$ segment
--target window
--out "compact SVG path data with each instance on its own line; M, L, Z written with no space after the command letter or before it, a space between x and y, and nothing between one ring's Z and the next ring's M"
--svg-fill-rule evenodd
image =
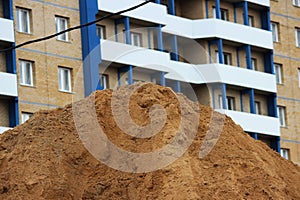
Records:
M140 33L136 33L132 32L130 33L131 39L131 44L135 46L139 46L137 47L143 46L141 45L142 41L142 37Z
M286 111L285 107L281 106L278 106L277 109L279 119L280 123L281 128L282 127L286 127Z
M22 119L21 117L21 123L23 123L27 121L31 116L32 118L33 113L24 112L23 111L21 115Z
M33 86L33 62L29 61L20 60L19 62L20 70L20 84L23 85L29 86Z
M295 28L295 33L296 47L300 47L300 29L299 28Z
M17 29L19 32L26 33L30 33L30 10L21 8L18 8L16 9L17 13Z
M272 30L273 42L278 42L279 41L278 32L278 23L273 22L271 23L272 27Z
M99 25L96 26L97 35L102 39L106 39L106 31L105 26Z
M283 147L280 151L281 156L286 159L289 160L290 155L289 157L290 152L289 154L289 149L284 149Z
M228 10L224 9L220 9L220 15L221 13L220 19L227 21L229 21L228 16ZM213 7L213 18L216 18L216 9L217 8Z
M59 67L58 69L59 89L60 91L71 92L71 69L62 67Z
M226 103L228 107L228 110L235 110L235 101L234 97L231 97L227 96L226 99ZM223 104L222 97L220 94L219 99L220 110L221 109L223 109Z
M100 85L104 88L102 89L107 89L108 87L108 75L104 74L100 74Z
M56 33L58 33L67 29L68 29L68 19L63 17L59 17L57 16L55 17L56 27ZM68 32L61 34L57 36L57 40L66 41L68 41Z
M223 57L224 63L222 64L231 65L231 54L229 53L223 53ZM217 50L216 52L216 63L220 63L219 60L219 54Z
M251 58L251 63L252 69L257 71L257 60L255 58Z
M254 17L252 16L248 16L248 25L252 27L254 26Z
M293 5L299 7L300 7L300 0L293 0Z
M278 84L282 84L283 83L282 78L282 65L280 64L276 64L275 62L274 67L276 78L277 85Z
M260 102L256 101L255 102L255 113L257 114L261 114L261 107Z

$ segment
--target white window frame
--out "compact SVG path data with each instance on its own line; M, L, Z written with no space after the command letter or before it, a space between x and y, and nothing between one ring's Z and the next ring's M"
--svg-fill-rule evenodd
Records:
M228 14L228 10L226 9L222 9L221 7L220 12L220 19L225 21L229 21ZM213 18L216 18L216 9L214 6L212 11L213 15Z
M67 92L71 92L72 90L72 84L71 79L72 81L71 74L72 69L64 67L58 67L58 79L59 91Z
M299 7L300 7L300 0L293 0L293 5Z
M68 18L65 17L55 16L56 32L57 33L58 33L67 29L68 29L68 20L69 22ZM61 34L56 37L57 40L62 41L69 41L69 37L68 32ZM65 24L62 24L63 23Z
M131 43L134 47L135 46L141 47L142 45L142 35L141 33L131 32L130 33ZM136 41L135 39L136 37L137 39ZM137 41L137 44L136 42Z
M31 33L30 28L30 10L28 9L20 8L16 8L17 16L17 28L18 32L20 32L29 34Z
M223 64L227 65L231 65L232 64L231 61L231 55L232 54L228 53L223 52L223 59L224 63ZM217 50L215 56L216 54L216 63L220 63L219 60L219 53Z
M32 86L34 85L33 80L33 62L31 61L19 60L20 72L20 84L23 85L28 86Z
M104 89L108 89L108 75L106 74L100 74L100 84L103 88Z
M274 67L276 78L277 85L278 84L283 84L282 73L282 65L277 63L274 63Z
M279 118L280 126L282 127L286 127L286 108L282 106L277 106L278 118Z
M296 47L300 47L300 28L295 28L295 37Z
M254 27L254 17L249 15L248 16L248 24L250 27Z
M279 42L278 28L279 24L275 22L271 22L272 32L273 42Z
M226 102L228 110L235 110L235 99L234 97L226 96ZM219 105L220 107L218 108L223 109L223 104L222 95L219 95Z
M251 62L252 70L258 71L256 70L258 70L257 65L257 59L255 58L251 58Z
M31 116L32 118L33 113L26 112L22 112L21 115L21 124L25 123Z
M96 25L97 35L102 39L106 39L106 27L102 25Z
M261 114L261 105L259 101L255 101L255 113L257 114Z
M290 159L290 154L289 156L290 150L285 148L281 148L280 151L280 155L284 158L288 160Z

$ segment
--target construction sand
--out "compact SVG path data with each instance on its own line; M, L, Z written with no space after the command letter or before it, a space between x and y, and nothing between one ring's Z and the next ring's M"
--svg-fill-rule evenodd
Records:
M185 153L178 160L167 166L157 170L146 173L131 173L113 169L96 159L85 147L82 141L82 135L90 133L82 131L79 136L77 130L85 124L79 125L74 123L74 111L71 104L62 109L38 112L30 120L14 129L8 131L0 136L0 199L22 200L33 199L125 199L172 199L176 200L205 199L272 199L276 200L285 199L300 200L300 167L284 159L262 142L254 140L229 118L214 112L211 108L204 106L199 106L180 95L176 97L170 89L150 84L146 84L138 89L131 97L129 106L132 119L138 125L145 126L150 123L149 110L154 104L158 103L165 109L167 116L165 125L159 133L151 138L136 138L122 132L114 120L111 106L112 90L98 91L88 98L75 104L81 112L87 111L91 102L95 104L96 113L99 125L104 131L108 139L121 148L131 152L151 152L161 148L172 140L179 128L181 114L187 116L188 122L183 128L185 134L190 138L188 125L193 126L192 120L197 121L198 126L195 137ZM209 154L200 159L199 151L203 146L204 138L208 139L207 144L211 144L213 148ZM225 122L219 138L218 129L224 123L210 123L213 115L217 122ZM122 88L120 94L127 94L134 86ZM207 137L208 130L217 134ZM178 98L184 103L179 106ZM116 106L122 107L118 101ZM200 111L200 117L195 115ZM83 118L82 122L89 120Z

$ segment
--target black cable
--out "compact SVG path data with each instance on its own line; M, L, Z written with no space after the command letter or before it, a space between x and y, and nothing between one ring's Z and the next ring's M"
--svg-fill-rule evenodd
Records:
M73 27L69 28L65 30L51 35L36 39L27 41L23 43L5 49L1 49L0 52L0 53L8 51L19 48L26 45L43 41L47 40L62 34L68 32L78 29L80 29L89 26L98 22L116 15L120 15L120 14L134 10L151 2L153 2L153 0L149 0L142 3L132 7L120 11L115 13L111 13L104 16L100 18L82 25L80 25Z

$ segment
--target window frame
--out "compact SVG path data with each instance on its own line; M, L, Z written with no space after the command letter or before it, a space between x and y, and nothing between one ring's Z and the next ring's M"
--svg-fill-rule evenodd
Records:
M17 19L17 31L21 33L23 33L30 34L31 32L31 19L30 21L31 10L29 9L18 7L16 7ZM22 12L26 13L26 26L24 26L23 22L22 17ZM27 30L24 30L24 27L26 27L27 25Z
M228 65L232 65L232 57L231 53L223 52L223 59L224 63L222 64ZM215 53L216 57L216 63L220 63L219 58L219 53L216 49Z
M277 106L277 111L280 124L280 127L287 127L286 112L286 107L282 106Z
M248 24L250 27L254 27L254 16L250 15L248 15Z
M72 92L72 69L70 68L59 66L58 69L58 87L59 91L66 92ZM66 73L67 71L67 77L68 75L67 79L63 76L65 71ZM66 82L66 80L67 80L67 88L65 84Z
M131 30L130 35L131 43L133 46L142 47L142 34L141 33L133 32ZM132 42L136 41L134 40L134 36L138 36L138 44L137 45Z
M226 98L227 110L231 110L235 111L236 109L235 102L235 98L230 96L226 96ZM219 95L219 108L222 109L223 109L223 104L222 95Z
M33 115L33 113L27 112L21 112L21 124L25 123L26 121L30 119Z
M261 103L259 101L255 101L255 113L261 115Z
M100 81L100 84L103 88L104 90L109 88L109 78L108 74L102 74L100 73L99 75L100 79L99 77Z
M252 70L257 71L258 71L257 64L257 59L255 58L251 58L251 62Z
M97 24L96 27L97 34L100 39L106 39L106 27L103 25L101 25Z
M220 8L220 20L229 21L229 13L227 9ZM216 18L216 9L217 8L213 7L212 14L213 14L213 18L217 19Z
M20 74L20 85L25 86L34 86L33 73L33 67L34 63L33 61L23 60L19 60ZM29 67L29 70L26 70L26 67ZM26 81L29 77L29 81L30 82ZM29 72L29 75L26 73Z
M56 29L56 33L58 33L67 29L68 29L69 23L69 18L60 16L55 16L55 23ZM56 36L56 38L58 41L62 41L67 42L69 41L69 32L67 32ZM63 21L65 21L64 28L62 29L61 30L60 23Z
M279 23L275 22L271 22L272 32L272 36L273 42L279 42Z
M300 48L300 28L296 27L295 28L295 39L296 47Z
M281 148L280 151L280 155L284 158L288 160L290 160L290 149L285 148Z
M276 63L274 63L274 70L276 78L276 83L281 85L282 83L283 85L283 75L282 64Z
M300 0L293 0L293 6L300 7Z

